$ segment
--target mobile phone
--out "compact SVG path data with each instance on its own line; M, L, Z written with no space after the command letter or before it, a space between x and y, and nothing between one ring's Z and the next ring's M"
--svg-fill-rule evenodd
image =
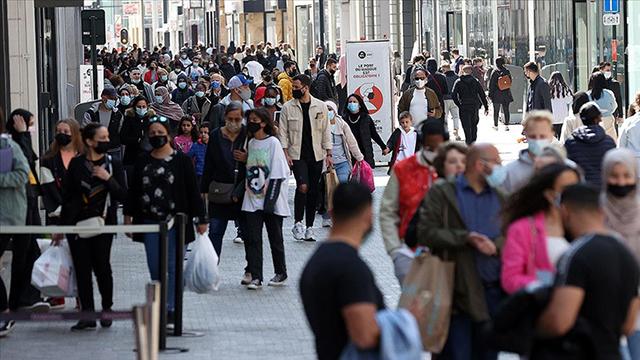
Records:
M281 113L281 111L278 111L274 112L274 122L277 124L279 124L280 117Z

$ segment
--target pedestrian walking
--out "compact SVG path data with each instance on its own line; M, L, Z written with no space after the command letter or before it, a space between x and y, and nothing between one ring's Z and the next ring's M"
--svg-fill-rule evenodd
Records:
M210 131L208 123L204 122L198 129L199 136L196 142L193 143L190 149L186 154L193 160L196 173L198 188L200 188L202 175L203 175L205 159L206 151L208 144Z
M109 145L108 154L118 161L122 160L122 148L119 134L123 119L123 115L119 112L117 107L118 97L116 90L112 87L105 87L101 93L101 97L99 102L93 104L90 109L86 111L80 124L82 128L91 123L98 123L106 127L109 131L110 144Z
M310 58L309 61L309 68L305 69L303 73L308 76L314 81L317 77L319 71L316 65L316 59L314 58Z
M310 95L311 79L305 75L298 75L292 82L294 99L285 103L282 109L279 126L279 138L285 153L288 162L293 171L297 185L294 201L294 216L295 224L292 232L296 240L315 241L313 228L318 196L320 178L324 160L328 167L333 165L332 158L333 145L331 139L331 129L327 113L327 105ZM306 213L306 219L304 225L302 221Z
M451 319L447 341L439 357L447 359L452 358L469 359L475 356L480 356L484 359L497 359L498 354L489 348L484 341L479 341L480 329L495 313L503 295L500 285L500 260L498 256L503 241L500 229L499 215L504 198L496 187L500 184L504 174L498 150L494 146L487 144L476 144L471 146L467 155L465 172L455 178L435 183L420 206L417 232L419 245L427 246L433 254L455 263L456 273L454 286L453 305L454 311Z
M178 135L174 139L174 148L182 153L187 154L191 148L191 147L198 139L199 134L199 130L193 118L188 115L186 115L181 118L179 127L179 131Z
M485 116L488 115L488 103L484 92L480 84L472 75L472 66L466 65L462 68L462 74L459 80L456 81L452 93L452 98L459 110L463 128L465 135L465 142L470 145L477 140L477 128L479 121L479 116L478 112L482 104L485 109Z
M337 70L337 60L333 58L329 58L326 62L326 67L317 73L317 77L313 80L311 88L312 90L312 95L322 101L331 101L337 104L338 102L338 95L334 76Z
M137 88L141 94L147 98L151 102L155 102L154 93L155 95L155 90L150 83L143 81L142 77L142 73L139 68L135 67L135 68L130 69L129 73L130 79L129 83Z
M297 67L296 63L292 61L287 61L284 65L283 71L279 74L277 78L278 82L278 86L282 89L283 95L283 101L286 102L293 98L292 87L292 83L293 79L298 74Z
M580 108L584 105L589 102L589 97L587 93L581 91L574 94L572 103L571 108L571 113L565 119L563 123L560 138L560 142L564 144L568 140L573 138L572 133L574 130L584 125L580 119Z
M287 274L282 230L284 218L290 216L288 201L288 178L290 170L288 166L288 162L279 140L276 136L276 129L266 110L262 109L251 110L247 115L247 131L251 139L248 143L248 155L246 167L246 189L242 207L246 221L246 233L248 268L253 280L246 288L253 290L261 289L263 278L263 257L262 228L266 227L273 260L275 276L269 281L268 286L282 286L286 284Z
M279 123L280 114L282 107L281 96L278 88L274 86L270 86L265 88L264 95L261 101L262 106L269 112L270 118L277 127Z
M361 96L355 93L348 96L344 112L342 116L350 127L360 149L364 156L366 162L373 168L375 168L375 162L373 150L372 139L380 148L383 155L387 155L391 151L384 142L377 131L376 126Z
M398 120L400 127L394 130L387 142L387 148L390 149L392 155L389 164L389 169L388 173L390 173L395 163L410 157L420 150L420 144L417 133L413 126L413 120L409 112L405 111L399 115L399 119Z
M182 105L182 110L184 114L194 117L197 124L201 123L203 121L208 118L208 114L212 105L211 101L206 97L207 88L204 82L199 82L196 86L196 90L194 95L188 98Z
M612 68L612 63L605 61L599 64L599 70L604 74L606 81L606 88L611 91L614 95L617 104L617 108L614 112L614 116L616 120L616 124L619 124L624 117L624 110L622 96L622 87L620 83L613 77Z
M533 62L528 62L524 67L524 72L525 76L530 82L527 93L526 104L526 111L528 112L534 110L546 110L551 112L553 111L551 103L551 90L546 80L539 73L540 71L537 64Z
M118 89L117 93L119 97L119 103L117 107L122 116L124 116L126 111L131 105L131 103L134 98L131 94L130 89L130 85L124 84L119 87L114 87Z
M182 72L177 78L177 87L171 93L171 100L177 104L181 106L190 98L196 94L191 87L191 82L189 78ZM155 101L155 99L151 97L150 103ZM158 88L154 89L154 94L157 89Z
M591 88L586 92L589 96L589 100L596 103L602 113L602 118L601 125L605 130L606 134L615 140L617 140L617 134L615 126L616 123L614 113L617 109L618 105L614 94L611 90L607 89L607 80L605 76L602 72L597 72L592 74L590 82Z
M229 93L210 109L207 121L213 128L224 126L224 119L225 107L229 105L232 102L236 102L241 104L243 108L243 114L254 108L254 103L251 98L252 95L250 85L253 83L243 75L239 74L231 78L228 84Z
M580 174L576 169L563 164L551 164L539 170L524 187L511 195L504 207L502 214L503 229L506 235L506 241L502 253L501 283L504 290L510 294L515 292L534 282L538 282L545 285L552 285L557 263L560 258L569 247L569 243L566 239L557 201L564 188L580 182Z
M448 117L450 116L453 123L453 129L454 137L456 141L460 141L461 137L459 136L460 120L459 109L453 100L452 95L453 87L455 83L460 77L451 69L451 65L447 63L444 63L441 68L442 72L444 73L447 85L448 93L444 95L444 113L445 121L448 125Z
M433 58L428 58L426 62L426 68L428 72L427 79L427 87L431 89L436 93L441 109L445 108L444 100L444 96L451 93L452 89L448 88L448 84L445 75L438 71L437 60ZM442 111L442 115L438 118L442 121L446 120L445 119L444 111Z
M555 71L557 72L552 73L549 81L549 85L551 90L551 99L553 118L553 126L556 138L560 140L564 120L569 116L569 110L573 102L573 94L568 85L567 85L561 72Z
M620 130L619 146L622 148L626 148L631 150L635 155L637 161L640 165L640 111L638 111L628 117L624 122ZM638 104L640 104L640 93L639 91L635 98L638 100Z
M124 171L120 161L111 157L107 152L111 143L108 128L98 123L90 123L83 127L82 136L86 153L70 160L68 172L62 185L62 207L60 217L60 224L98 227L102 225L116 225L118 203L126 200L127 192ZM111 311L113 304L113 280L110 259L113 234L106 233L93 236L70 234L66 234L74 264L81 310L87 312L95 311L92 273L95 274L101 296L102 312ZM76 331L96 329L96 321L81 320L70 329ZM100 320L101 327L111 327L111 320ZM63 234L54 235L54 242L61 241Z
M191 159L186 155L172 148L171 144L169 119L160 115L149 119L148 138L153 151L143 153L136 161L129 185L127 201L124 206L125 224L157 224L163 221L168 221L179 213L187 214L186 224L185 243L188 244L194 240L194 232L190 231L195 223L197 232L203 235L207 230L207 220L203 201L198 190L195 172ZM144 243L148 267L152 280L160 280L160 245L158 233L133 234L133 241ZM168 271L167 300L168 322L173 323L175 299L175 272L176 260L176 226L168 231Z
M185 115L180 105L172 100L167 88L163 87L158 87L155 91L155 101L151 103L151 108L153 109L157 116L161 116L167 118L172 132L175 132L179 126L181 118Z
M169 71L163 68L159 68L157 72L158 76L158 77L157 81L152 84L152 88L155 94L156 87L157 88L161 86L166 87L169 91L171 93L176 89L176 85L175 83L170 81L169 78Z
M143 152L150 151L151 147L148 142L147 134L149 122L149 119L156 115L154 110L150 108L148 100L142 96L138 96L133 100L131 108L126 111L120 132L120 136L121 142L124 146L123 165L127 175L127 179L129 180L136 160Z
M510 103L514 101L511 90L512 76L509 70L505 66L505 60L502 56L495 59L496 68L491 74L488 90L488 96L493 104L493 129L497 131L500 111L503 112L505 131L509 131L510 119Z
M419 126L421 122L429 118L440 118L442 114L442 109L437 95L432 89L427 87L427 71L421 67L415 67L414 74L414 85L404 91L398 103L398 114L405 111L409 111L414 122L415 126Z

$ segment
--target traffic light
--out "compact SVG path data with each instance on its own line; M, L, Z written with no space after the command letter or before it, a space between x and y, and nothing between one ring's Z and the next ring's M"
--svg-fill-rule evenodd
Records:
M124 45L127 45L129 41L128 36L128 30L123 28L120 33L120 43Z

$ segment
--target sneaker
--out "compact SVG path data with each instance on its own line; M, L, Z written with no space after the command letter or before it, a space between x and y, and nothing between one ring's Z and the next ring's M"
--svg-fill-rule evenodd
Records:
M247 287L247 289L252 290L258 290L262 288L262 281L261 281L257 279L253 279Z
M51 308L51 307L47 302L41 301L39 301L29 306L25 306L21 307L19 309L27 312L38 313L44 313L48 312Z
M15 325L15 321L11 320L7 320L9 321L0 321L0 338L5 337L13 330Z
M458 129L454 129L454 137L456 141L460 141L462 140L459 134L459 130Z
M323 219L322 226L325 227L332 227L332 220L329 218L325 219Z
M51 297L46 300L46 301L49 305L51 310L60 310L65 308L65 298L63 297Z
M304 236L304 241L313 242L317 241L314 238L314 233L313 228L310 227L306 229Z
M505 131L509 131L509 126L507 125L505 125L504 128Z
M496 125L492 126L492 128L494 131L498 131L498 126L494 126Z
M244 244L244 243L243 239L239 236L238 235L235 239L234 237L233 243L238 244Z
M251 284L252 280L252 276L251 273L247 272L246 271L241 281L241 285L247 286L247 285Z
M95 321L88 321L80 320L77 324L71 327L71 331L78 331L95 330L97 326Z
M110 319L101 319L100 322L101 327L106 328L112 327L111 326L113 321ZM102 311L104 312L102 313L108 312L112 312L112 310L110 309L106 309Z
M293 235L295 240L304 240L305 238L305 227L303 223L301 222L296 222L292 230Z
M269 281L268 286L283 286L286 284L287 276L286 274L277 274Z

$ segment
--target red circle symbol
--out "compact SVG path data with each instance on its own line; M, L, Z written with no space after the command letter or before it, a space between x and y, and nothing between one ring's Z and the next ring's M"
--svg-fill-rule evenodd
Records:
M371 83L365 83L356 89L355 93L359 95L363 98L364 102L369 114L374 114L380 110L383 105L383 95L381 91L378 87Z

